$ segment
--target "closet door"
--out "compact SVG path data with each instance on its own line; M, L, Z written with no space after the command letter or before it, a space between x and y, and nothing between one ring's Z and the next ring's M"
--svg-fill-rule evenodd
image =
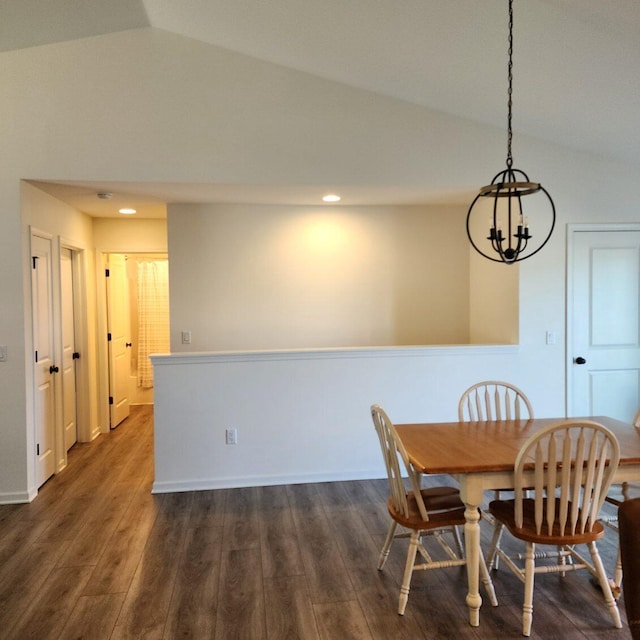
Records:
M31 254L32 316L34 355L34 407L36 471L37 487L41 486L55 471L55 378L60 369L55 364L53 335L52 272L51 239L35 235L31 235Z
M571 236L572 259L569 265L570 277L568 292L568 325L570 330L568 371L569 391L568 416L605 415L631 423L640 405L640 227L612 230L603 225L601 230L574 231Z

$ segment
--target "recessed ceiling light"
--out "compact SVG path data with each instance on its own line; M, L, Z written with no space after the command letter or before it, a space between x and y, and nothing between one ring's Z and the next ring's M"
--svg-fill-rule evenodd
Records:
M323 196L322 200L325 202L337 202L341 200L341 197L337 195L333 194L331 194Z
M119 213L127 215L131 215L136 213L136 210L132 208L121 208L120 210L119 208Z

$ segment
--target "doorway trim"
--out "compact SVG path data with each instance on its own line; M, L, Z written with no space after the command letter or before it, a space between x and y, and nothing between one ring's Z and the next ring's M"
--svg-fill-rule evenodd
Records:
M565 415L569 415L570 408L573 404L573 316L574 312L573 297L574 290L573 273L574 246L576 234L582 232L636 231L640 231L640 223L578 223L567 225L566 275L566 304L565 333L566 337L565 344L565 384L566 388L565 401Z
M97 371L98 385L98 412L100 433L109 433L110 429L109 392L109 375L107 329L108 324L107 319L106 289L105 272L109 253L115 253L115 251L100 250L96 252L96 284L97 340L96 338L98 361Z
M99 435L99 429L91 427L97 423L91 419L91 402L95 395L94 387L91 383L91 371L95 370L95 366L91 366L94 356L90 344L89 328L91 324L89 320L89 303L87 289L87 256L85 248L63 237L58 237L59 246L58 253L59 257L64 249L71 250L74 285L73 289L74 301L74 323L76 348L80 354L80 358L76 362L76 401L78 442L90 442ZM64 452L65 458L66 465L66 452Z

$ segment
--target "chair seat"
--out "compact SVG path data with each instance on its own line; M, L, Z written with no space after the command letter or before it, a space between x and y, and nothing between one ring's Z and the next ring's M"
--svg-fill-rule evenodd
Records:
M423 488L421 494L426 508L428 512L439 511L464 506L460 498L460 492L456 487L446 486ZM412 491L407 492L412 495Z
M401 525L409 529L418 530L428 530L441 527L465 525L465 507L460 499L458 490L452 487L438 487L420 490L429 516L428 522L422 519L415 496L412 491L407 492L407 500L409 515L407 516L395 509L391 497L388 501L388 509L392 518Z
M523 499L523 524L521 528L516 527L515 516L515 500L500 500L492 501L489 505L489 512L498 520L503 523L514 537L531 543L554 545L567 545L584 544L602 539L604 533L604 527L599 521L595 522L591 530L584 533L566 534L561 534L559 522L559 513L557 508L551 533L545 527L538 535L535 524L535 499ZM547 502L545 498L544 502L543 511L547 509Z
M626 500L637 498L640 498L640 483L630 482L624 482L622 483L613 483L610 488L605 499L608 503L618 506Z

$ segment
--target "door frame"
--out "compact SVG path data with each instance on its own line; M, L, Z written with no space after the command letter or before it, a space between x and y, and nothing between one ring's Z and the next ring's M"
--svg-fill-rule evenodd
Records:
M87 267L85 249L65 238L58 237L58 265L63 248L71 251L73 280L74 326L76 350L80 353L80 358L76 362L76 410L77 432L79 442L90 442L99 435L99 430L91 427L96 421L91 419L91 399L95 393L91 384L91 369L96 370L91 365L94 355L90 348L89 325L89 304L87 290ZM62 345L62 326L60 322L59 340ZM67 464L67 452L64 451L64 464ZM64 449L64 441L59 445Z
M566 387L565 402L565 415L569 415L569 410L573 403L573 356L574 352L573 345L573 316L574 310L573 299L574 287L572 266L574 257L574 244L577 233L591 232L628 231L640 231L640 223L578 223L567 225L566 275L566 306L565 333L566 337L565 344L565 383Z

